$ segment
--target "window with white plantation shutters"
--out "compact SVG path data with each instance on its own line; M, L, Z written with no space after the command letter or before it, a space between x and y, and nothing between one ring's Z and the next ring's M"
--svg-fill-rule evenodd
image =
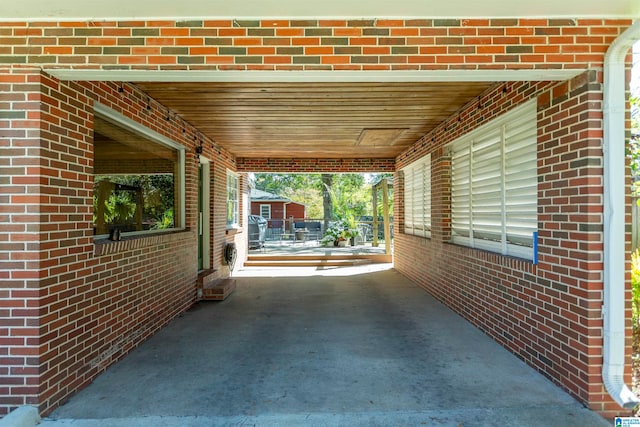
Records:
M238 228L239 226L239 180L238 175L227 169L227 218L226 223L227 229Z
M451 192L452 242L519 257L533 259L533 234L537 229L537 135L536 100L506 114L451 144L452 170Z
M404 192L405 210L404 233L424 237L430 237L431 233L431 169L430 154L403 169L404 177Z

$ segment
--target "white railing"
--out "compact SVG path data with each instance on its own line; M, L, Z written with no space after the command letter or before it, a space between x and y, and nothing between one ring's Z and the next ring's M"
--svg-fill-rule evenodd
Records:
M281 240L283 235L291 235L295 233L296 229L302 229L313 232L314 235L318 234L320 239L324 234L324 220L315 218L289 218L287 219L271 219L267 220L267 227L265 236L265 240ZM361 242L370 242L373 237L373 221L358 221L358 229L360 236ZM379 238L383 240L383 220L378 220L379 234ZM393 237L393 224L391 224L391 234Z

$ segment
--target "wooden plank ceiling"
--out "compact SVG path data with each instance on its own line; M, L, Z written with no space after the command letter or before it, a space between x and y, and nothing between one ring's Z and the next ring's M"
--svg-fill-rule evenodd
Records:
M481 82L421 83L173 83L137 82L137 86L151 97L170 109L238 157L259 158L393 158L433 128L460 109L463 105L483 93L492 83Z

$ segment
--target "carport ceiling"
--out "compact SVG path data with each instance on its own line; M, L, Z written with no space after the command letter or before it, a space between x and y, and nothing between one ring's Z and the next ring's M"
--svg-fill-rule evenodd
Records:
M158 102L167 107L238 157L305 158L393 158L467 103L481 94L494 83L480 82L376 83L223 83L214 82L195 83L137 82L137 86Z

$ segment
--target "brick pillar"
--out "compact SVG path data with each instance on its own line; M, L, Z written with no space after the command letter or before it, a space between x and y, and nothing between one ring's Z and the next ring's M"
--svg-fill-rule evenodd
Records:
M45 180L39 158L41 152L39 123L41 114L40 77L38 73L11 71L1 71L0 76L0 291L0 418L18 405L37 404L39 391L39 282L43 276L41 254L43 247L40 242L42 215L41 202L49 197L44 193L42 184Z
M451 236L451 158L446 148L440 147L432 153L431 159L432 163L432 234L431 238L433 242L448 242Z

